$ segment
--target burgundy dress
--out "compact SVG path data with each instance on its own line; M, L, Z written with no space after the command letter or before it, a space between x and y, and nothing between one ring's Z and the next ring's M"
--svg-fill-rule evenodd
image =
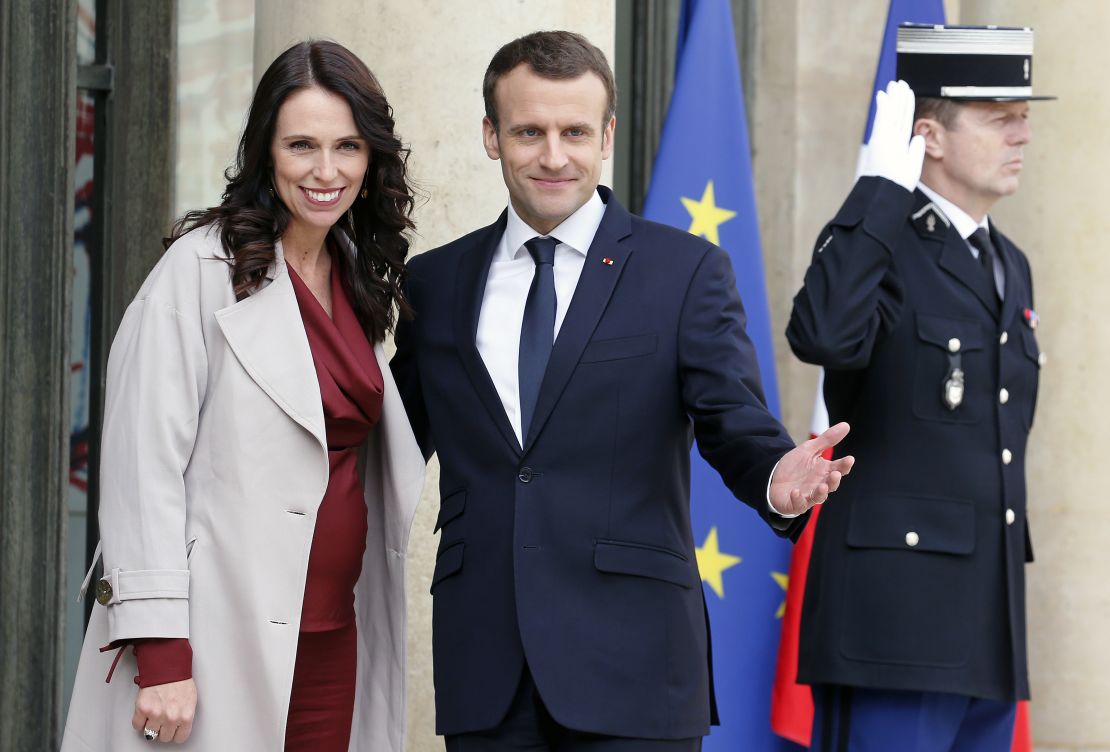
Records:
M311 292L293 270L289 270L309 342L321 390L330 463L329 483L318 511L308 568L286 737L286 751L345 752L348 748L354 700L357 662L354 589L360 575L367 534L367 510L357 469L357 450L381 416L383 379L371 346L352 308L334 265L331 273L332 315L330 319Z
M330 465L329 482L319 508L309 560L286 734L285 752L347 752L354 704L357 659L354 588L360 575L367 534L367 510L357 469L357 450L381 416L383 380L373 349L356 317L334 265L331 273L332 319L292 268L287 266L306 331L320 387ZM136 682L143 687L191 678L191 651L188 639L153 639L134 641L139 673Z

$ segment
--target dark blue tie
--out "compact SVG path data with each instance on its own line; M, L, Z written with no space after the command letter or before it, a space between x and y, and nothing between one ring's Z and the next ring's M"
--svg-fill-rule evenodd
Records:
M532 283L529 291L523 316L518 357L519 392L522 438L527 437L541 385L553 345L556 310L556 296L553 267L556 244L560 241L552 237L536 237L524 243L536 266Z

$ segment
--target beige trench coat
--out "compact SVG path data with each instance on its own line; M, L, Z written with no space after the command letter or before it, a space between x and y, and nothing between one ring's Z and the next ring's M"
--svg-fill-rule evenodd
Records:
M194 649L193 673L199 696L193 735L179 750L282 750L308 560L317 512L329 475L321 397L308 342L280 247L264 288L236 303L217 233L201 229L178 240L154 268L124 316L109 356L102 451L100 519L105 577L113 590L108 606L95 605L83 648L62 746L63 752L149 752L151 745L132 729L136 666L131 650L125 651L110 685L104 681L115 653L97 650L115 640L143 637L189 637ZM385 381L382 417L361 452L369 527L366 551L356 592L358 672L350 751L404 752L406 615L404 569L408 533L422 488L425 468L380 344L374 349Z

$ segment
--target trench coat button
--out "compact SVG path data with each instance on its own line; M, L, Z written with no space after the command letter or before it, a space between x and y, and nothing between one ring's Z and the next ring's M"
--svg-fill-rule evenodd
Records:
M1008 449L1003 448L1001 455L1002 461L1004 465L1009 465L1012 461L1012 452Z
M1038 364L1042 367L1046 365L1048 358L1047 354L1045 352L1041 352L1038 357Z
M999 393L999 402L1004 405L1008 402L1009 398L1009 393L1006 388L1002 388Z
M1005 512L1005 519L1007 525L1013 525L1016 519L1016 515L1013 509L1007 508Z
M1000 335L999 341L1000 345L1005 345L1008 341L1008 332L1004 331Z
M521 468L518 474L518 480L523 483L529 483L533 478L533 472L532 468L526 466Z
M912 531L906 533L905 537L905 541L908 546L913 547L917 546L920 540L919 533Z
M948 340L948 350L953 353L955 353L959 351L961 347L961 341L957 338L954 337Z
M96 599L99 604L105 606L110 602L113 596L113 591L111 583L108 578L102 578L96 582L95 595Z

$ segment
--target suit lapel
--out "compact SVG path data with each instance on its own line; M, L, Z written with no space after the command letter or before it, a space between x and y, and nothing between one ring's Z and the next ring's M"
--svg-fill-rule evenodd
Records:
M589 251L580 277L552 351L538 397L531 425L524 443L524 452L528 451L549 417L570 378L608 303L632 250L620 242L631 233L630 215L616 200L608 190L601 192L607 203L606 212Z
M453 317L454 333L457 351L476 393L505 439L516 453L520 453L521 449L493 382L477 348L476 341L477 330L485 288L493 255L505 229L507 213L503 213L497 222L485 229L474 244L460 260L455 292Z
M230 347L251 379L291 418L316 437L325 451L327 447L320 389L307 337L290 279L278 249L279 258L272 270L272 281L263 288L241 301L215 312L216 319Z

